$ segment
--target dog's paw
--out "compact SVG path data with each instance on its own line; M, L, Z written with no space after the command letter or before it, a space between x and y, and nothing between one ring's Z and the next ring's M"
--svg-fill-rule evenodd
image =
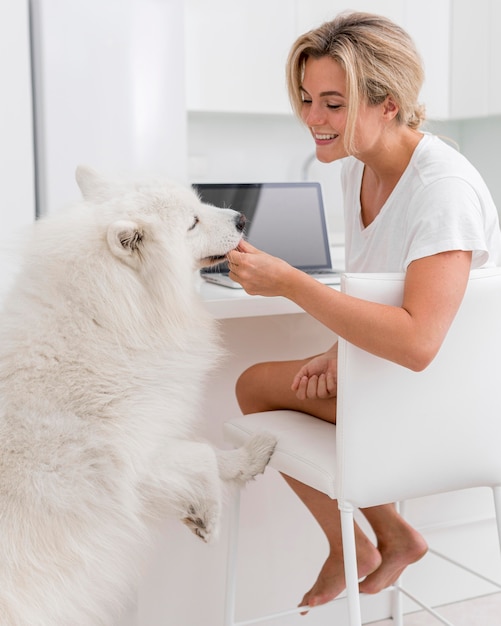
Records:
M266 432L261 432L250 437L244 445L238 448L230 450L218 450L217 453L219 473L222 480L236 483L242 485L264 471L275 449L277 442L276 437Z
M204 542L209 543L217 536L217 531L219 515L216 511L216 507L204 507L200 508L190 504L187 511L187 516L182 519L182 521L197 537L201 538Z
M271 458L277 444L277 440L275 436L266 432L262 432L254 435L243 445L243 450L246 454L247 460L246 466L242 468L240 479L243 481L247 481L253 478L257 475L263 473Z

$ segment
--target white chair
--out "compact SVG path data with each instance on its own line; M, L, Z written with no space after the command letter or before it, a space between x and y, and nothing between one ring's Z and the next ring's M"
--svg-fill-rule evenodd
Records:
M254 432L264 430L277 434L278 445L270 463L271 467L337 499L341 516L349 621L350 626L361 626L361 617L356 560L353 515L355 509L478 486L492 486L500 543L501 539L501 398L500 394L501 324L501 268L472 271L463 303L436 358L423 372L417 373L372 355L340 339L339 346L337 426L298 412L276 411L237 417L224 424L225 439L239 446ZM341 289L348 294L371 301L398 305L402 302L403 274L345 274ZM236 491L229 539L225 626L234 626L264 621L264 616L242 622L235 622L236 556L238 521L238 495ZM400 580L394 587L396 597L406 594L445 624L451 624L400 586ZM403 625L402 602L396 600L392 615L397 625ZM279 617L298 609L265 617Z

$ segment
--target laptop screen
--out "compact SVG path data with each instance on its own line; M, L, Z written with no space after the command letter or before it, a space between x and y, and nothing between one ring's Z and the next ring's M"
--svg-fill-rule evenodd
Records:
M247 219L245 237L252 245L268 253L281 258L297 268L305 270L328 269L331 265L330 253L324 209L320 184L315 182L294 182L292 183L228 183L224 184L210 183L198 183L193 185L203 202L223 208L231 208L244 214ZM227 271L224 263L208 270Z

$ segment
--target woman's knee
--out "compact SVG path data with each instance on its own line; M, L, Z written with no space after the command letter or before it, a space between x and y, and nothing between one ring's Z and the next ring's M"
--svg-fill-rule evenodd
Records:
M292 404L295 400L295 394L290 390L294 376L304 361L270 361L253 365L244 371L239 378L236 385L236 394L241 410L245 413L265 411L283 408L293 408Z
M236 383L235 391L238 403L241 409L244 413L257 412L261 410L265 410L263 406L263 386L262 382L265 377L263 374L266 364L264 363L257 363L246 369L239 377Z
M310 359L293 361L274 361L258 363L247 368L238 378L235 389L236 397L242 413L247 414L280 409L288 409L302 411L330 422L336 422L336 398L321 400L299 400L291 388L292 382L295 375L304 363L308 362Z

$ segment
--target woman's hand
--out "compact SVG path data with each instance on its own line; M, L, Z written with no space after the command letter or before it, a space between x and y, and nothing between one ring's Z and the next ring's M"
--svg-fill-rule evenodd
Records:
M231 279L242 285L246 292L252 295L275 296L284 294L294 272L298 271L281 259L270 255L254 247L246 241L242 240L236 250L231 251L227 255Z
M310 399L323 399L332 398L337 396L337 342L329 351L314 358L301 368L295 377L291 387L292 391L296 391L296 397L301 400Z

